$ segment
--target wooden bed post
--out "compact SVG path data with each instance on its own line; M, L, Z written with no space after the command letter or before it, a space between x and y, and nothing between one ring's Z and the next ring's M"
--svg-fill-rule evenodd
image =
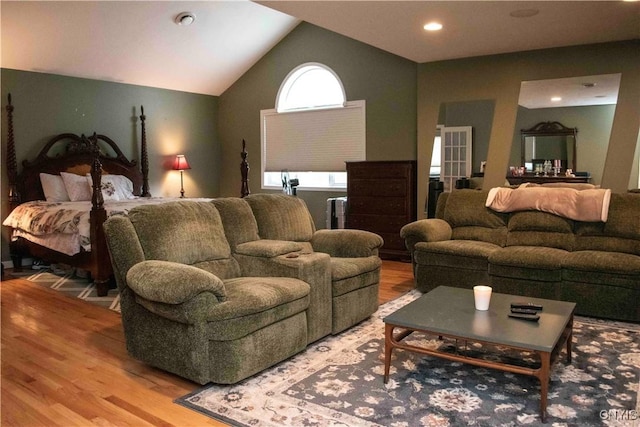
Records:
M8 137L7 142L7 170L9 189L9 207L11 211L21 202L21 198L17 188L17 164L15 148L15 144L13 126L13 112L14 108L11 102L12 100L10 92L8 95L8 105L6 106L7 116Z
M104 200L101 181L102 177L102 165L99 158L100 152L98 145L97 135L95 133L91 139L94 158L91 167L91 175L93 183L92 196L92 209L90 217L91 249L91 257L93 257L93 265L97 267L95 276L92 278L96 287L98 296L106 296L109 289L109 281L111 273L111 262L107 247L105 234L102 227L107 218L106 210L104 207Z
M17 175L18 175L13 124L13 113L14 109L12 102L11 94L9 92L8 97L8 103L6 107L7 115L7 155L6 164L8 183L8 197L9 211L11 211L21 203L21 197L17 187ZM14 271L18 272L22 271L22 262L24 250L19 240L9 242L10 256L12 260Z
M250 193L248 182L249 165L246 159L247 158L246 143L244 139L242 141L242 150L241 155L242 161L240 166L241 172L241 197L243 198L249 195Z
M141 121L141 170L143 177L142 192L141 197L152 197L149 191L148 172L148 156L147 152L146 129L146 125L145 123L146 117L144 114L144 109L141 105L141 113L140 117Z

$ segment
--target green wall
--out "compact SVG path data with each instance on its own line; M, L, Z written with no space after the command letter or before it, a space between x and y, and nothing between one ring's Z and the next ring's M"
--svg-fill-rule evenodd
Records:
M108 136L116 142L129 159L139 159L140 145L140 106L144 105L147 132L150 192L153 196L178 197L180 190L180 176L167 165L176 154L185 154L192 168L184 173L184 184L187 197L213 197L219 194L220 147L217 126L218 97L125 84L6 69L0 70L2 109L2 159L6 154L6 112L7 94L11 92L14 109L14 135L16 143L16 155L19 166L26 159L33 159L49 138L60 133L92 134L94 131ZM8 215L6 172L2 176L1 213L3 219ZM2 237L2 260L8 259L8 230L3 226Z
M480 100L476 101L443 103L440 107L438 125L444 125L448 127L461 126L472 126L473 141L472 156L472 173L480 173L481 161L486 161L495 105L494 100Z
M290 71L302 63L317 62L327 65L337 73L345 88L347 100L366 100L367 160L414 160L416 156L416 86L417 64L413 62L307 23L302 23L295 29L220 96L219 115L219 126L223 160L220 179L222 195L233 196L240 194L240 183L237 178L241 158L240 154L242 139L246 140L250 170L250 188L252 193L262 192L260 185L261 161L260 138L260 110L275 108L276 97L281 84ZM299 191L298 195L305 200L310 209L318 228L325 228L326 201L328 197L344 196L345 192Z

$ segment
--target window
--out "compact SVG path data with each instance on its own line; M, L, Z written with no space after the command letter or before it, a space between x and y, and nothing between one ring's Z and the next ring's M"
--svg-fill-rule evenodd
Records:
M343 87L337 75L330 69L320 64L303 64L292 71L285 79L280 89L277 97L276 106L278 113L303 109L311 109L344 106L346 98Z
M443 125L438 125L436 131L436 135L434 140L430 170L429 174L430 178L440 178L442 153L441 150L441 134L444 127Z
M341 81L331 69L321 64L307 63L292 70L282 83L276 101L276 109L261 110L261 136L263 180L261 188L282 188L282 173L287 170L289 179L299 179L299 188L308 189L346 189L345 161L365 160L366 126L365 101L346 102L346 97Z

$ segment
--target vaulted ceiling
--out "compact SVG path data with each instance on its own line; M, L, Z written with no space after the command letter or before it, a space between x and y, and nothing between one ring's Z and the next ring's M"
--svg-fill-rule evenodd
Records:
M245 0L225 1L5 1L0 2L2 47L1 67L126 83L219 96L257 61L303 20L419 63L464 57L640 38L640 3L617 1L267 1L252 2ZM186 11L195 14L195 21L189 26L175 24L176 15ZM425 32L422 25L433 20L441 22L444 27L440 32Z

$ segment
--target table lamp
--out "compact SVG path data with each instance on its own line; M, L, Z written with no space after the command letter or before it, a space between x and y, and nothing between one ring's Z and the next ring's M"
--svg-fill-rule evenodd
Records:
M173 170L180 170L181 188L180 193L182 198L184 198L184 193L185 193L183 185L183 171L191 168L185 156L181 154L176 156L173 166Z

